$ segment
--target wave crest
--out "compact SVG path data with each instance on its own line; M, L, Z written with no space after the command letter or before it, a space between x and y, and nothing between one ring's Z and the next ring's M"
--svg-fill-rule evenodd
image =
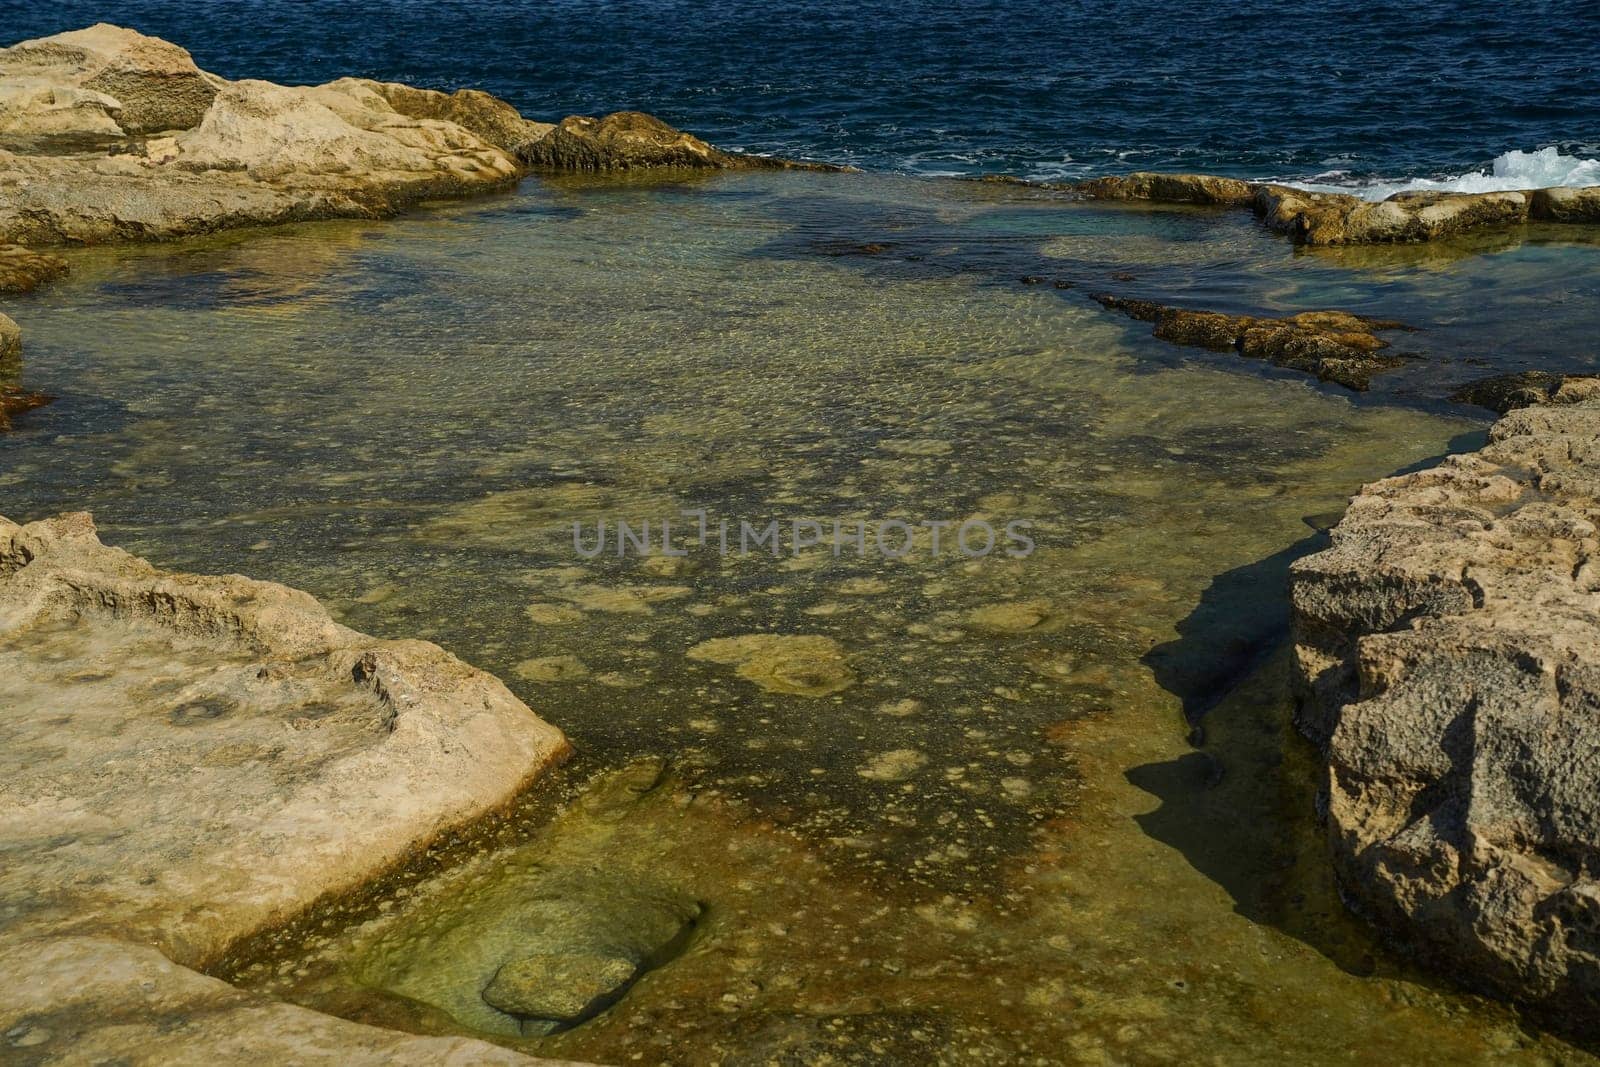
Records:
M1529 152L1513 150L1496 157L1487 168L1441 179L1419 178L1396 180L1375 179L1340 181L1341 172L1334 172L1287 184L1314 191L1349 193L1367 200L1379 201L1400 192L1421 191L1442 191L1475 193L1555 187L1600 185L1600 160L1565 154L1552 146Z

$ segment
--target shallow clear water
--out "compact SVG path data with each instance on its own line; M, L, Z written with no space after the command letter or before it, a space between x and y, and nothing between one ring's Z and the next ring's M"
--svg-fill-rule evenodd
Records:
M1596 247L1538 231L1489 255L1472 245L1306 256L1230 214L1098 208L1006 188L872 176L724 176L684 182L544 183L382 224L326 224L157 247L75 253L72 278L14 304L27 335L27 381L62 397L0 442L0 513L19 519L92 508L107 539L171 568L243 572L309 589L357 629L431 639L494 672L571 737L580 755L494 841L441 872L402 881L239 963L241 981L325 1009L417 1030L477 1030L554 1055L618 1061L1103 1061L1577 1058L1499 1008L1417 978L1341 910L1313 820L1313 762L1285 725L1283 572L1361 483L1480 440L1484 414L1439 403L1452 375L1561 359L1594 366ZM600 924L640 895L664 893L705 907L689 938L601 1017L551 1037L518 1037L476 999L485 968L542 936L514 914L532 898L592 904ZM1269 311L1343 307L1411 321L1434 373L1401 373L1366 399L1220 355L1168 347L1085 297L1096 285L1201 306ZM686 507L727 519L1028 520L1038 549L1023 559L934 554L926 534L903 561L828 551L722 557L709 542L674 560L579 556L570 524L673 519ZM800 652L775 677L706 655L702 642L757 633L832 639L846 667ZM635 790L587 783L643 758L667 762ZM492 943L442 936L473 915Z
M534 117L550 118L631 108L649 111L722 145L921 173L1013 172L1042 177L1077 177L1139 169L1196 170L1252 177L1440 177L1481 167L1508 150L1561 146L1569 155L1600 158L1600 8L1590 0L1417 0L1396 6L1344 0L1295 5L1248 0L1227 4L1138 0L1110 5L1023 0L841 4L817 0L402 0L302 0L274 5L245 0L59 0L50 4L7 4L4 43L107 20L178 41L217 74L301 83L358 75L449 89L467 85L500 94Z

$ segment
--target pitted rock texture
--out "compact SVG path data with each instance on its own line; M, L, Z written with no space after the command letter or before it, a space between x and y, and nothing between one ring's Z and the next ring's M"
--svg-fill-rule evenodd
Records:
M508 803L528 781L567 753L566 741L493 678L426 642L370 638L337 624L307 593L238 576L208 577L170 573L100 542L88 514L70 514L22 526L0 519L0 852L0 966L14 981L0 1000L0 1032L22 1033L41 1061L92 1047L101 1057L163 1062L233 1047L269 1063L274 1048L294 1062L376 1062L389 1054L422 1062L439 1053L500 1055L486 1046L457 1041L423 1043L247 996L192 971L219 960L231 944L296 916L321 899L360 887L444 833Z
M1313 311L1280 318L1229 314L1171 307L1148 301L1094 293L1095 301L1137 320L1151 322L1155 336L1170 343L1236 353L1249 359L1259 359L1361 392L1369 389L1373 375L1401 366L1403 358L1383 351L1391 345L1376 332L1409 329L1402 323L1363 317L1340 311Z
M1129 175L1096 178L1065 187L1088 199L1252 208L1270 230L1288 235L1298 245L1340 245L1430 241L1482 229L1540 222L1579 224L1600 224L1600 187L1542 189L1475 193L1434 191L1399 192L1382 201L1368 201L1349 194L1310 191L1274 183L1259 183L1211 175L1138 172Z
M1333 533L1333 548L1298 562L1291 573L1300 727L1327 752L1327 818L1335 866L1349 899L1382 929L1451 976L1564 1015L1569 1024L1592 1026L1600 1001L1600 487L1600 400L1524 409L1498 422L1483 450L1364 488Z
M166 41L102 22L87 28L20 43L0 50L0 142L11 139L48 144L52 139L83 140L184 129L197 125L212 101L219 81L198 68L187 50Z
M1238 179L1194 174L1170 174L1151 172L1136 172L1130 175L1104 177L1077 183L1074 187L1080 194L1095 199L1118 200L1142 200L1163 203L1240 206L1251 205L1255 194L1255 184Z

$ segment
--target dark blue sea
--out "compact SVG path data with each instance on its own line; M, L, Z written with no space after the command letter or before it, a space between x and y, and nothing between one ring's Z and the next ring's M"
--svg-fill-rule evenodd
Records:
M1377 4L1340 0L1300 4L1134 0L1096 4L1034 0L861 4L756 0L551 0L372 0L116 0L4 1L0 32L8 42L108 20L187 45L202 66L225 76L307 82L354 74L441 88L481 86L539 117L645 109L724 146L924 174L1007 172L1036 177L1072 177L1137 169L1184 169L1341 183L1453 177L1489 166L1506 152L1555 148L1537 160L1501 159L1551 185L1600 153L1600 3L1595 0Z

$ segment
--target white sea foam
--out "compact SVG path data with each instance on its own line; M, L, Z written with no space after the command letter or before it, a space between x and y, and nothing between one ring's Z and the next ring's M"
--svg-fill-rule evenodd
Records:
M1398 192L1419 191L1485 192L1567 186L1600 185L1600 159L1564 154L1552 146L1529 152L1515 150L1507 152L1494 159L1488 168L1446 178L1417 178L1397 180L1350 180L1341 171L1331 171L1308 179L1285 183L1308 190L1349 193L1368 200L1382 200Z

